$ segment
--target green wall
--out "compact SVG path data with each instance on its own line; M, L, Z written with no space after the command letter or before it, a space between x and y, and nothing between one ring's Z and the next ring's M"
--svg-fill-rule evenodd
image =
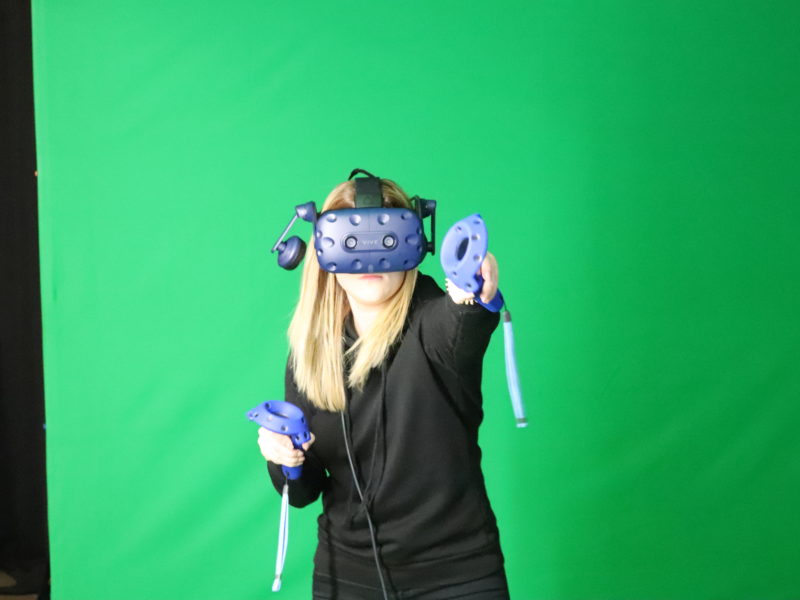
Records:
M279 506L244 411L260 401L282 396L287 323L298 290L299 274L280 271L268 251L298 203L318 202L356 166L396 180L410 193L439 200L439 240L454 220L479 210L490 226L491 248L500 262L501 286L513 310L521 375L531 427L516 431L506 389L500 331L486 354L484 387L486 418L481 438L490 497L498 517L513 599L800 599L800 447L799 290L800 6L794 2L320 2L106 2L33 0L33 16L53 600L257 599L270 596ZM308 598L319 504L293 512L283 598ZM423 262L423 271L442 279L436 256Z

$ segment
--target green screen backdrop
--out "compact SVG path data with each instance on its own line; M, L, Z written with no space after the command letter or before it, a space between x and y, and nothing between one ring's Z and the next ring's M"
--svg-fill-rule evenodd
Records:
M244 412L259 401L282 397L287 328L300 274L281 271L268 251L299 202L320 201L356 166L396 180L410 193L439 200L438 242L454 220L478 211L486 220L512 314L530 428L516 430L505 385L502 336L498 329L487 354L484 373L485 421L481 436L488 489L499 523L513 599L527 600L800 598L799 296L800 6L795 2L355 2L108 2L33 0L33 16L53 599L58 600L193 600L309 597L318 504L293 512L284 589L270 596L280 506ZM444 282L437 257L427 258L421 269Z

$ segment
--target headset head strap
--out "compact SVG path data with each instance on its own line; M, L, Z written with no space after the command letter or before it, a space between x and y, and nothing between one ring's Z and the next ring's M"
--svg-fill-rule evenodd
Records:
M380 182L379 178L362 169L354 169L349 176L348 180L352 179L358 173L363 173L368 177L360 177L355 179L356 191L355 208L363 208L382 207L383 203Z

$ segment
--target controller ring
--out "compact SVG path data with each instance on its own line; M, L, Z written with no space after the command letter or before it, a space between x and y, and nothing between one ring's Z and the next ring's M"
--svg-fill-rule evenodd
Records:
M478 289L479 283L475 276L487 252L488 246L488 237L484 221L479 215L475 214L461 221L447 232L441 247L441 262L447 276L458 288L475 293Z

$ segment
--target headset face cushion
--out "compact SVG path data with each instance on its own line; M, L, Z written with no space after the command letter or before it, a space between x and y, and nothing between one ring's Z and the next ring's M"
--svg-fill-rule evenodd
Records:
M368 273L410 270L418 266L424 257L427 245L421 222L417 214L409 208L354 208L331 210L321 213L316 221L314 243L319 264L326 271L336 273Z

